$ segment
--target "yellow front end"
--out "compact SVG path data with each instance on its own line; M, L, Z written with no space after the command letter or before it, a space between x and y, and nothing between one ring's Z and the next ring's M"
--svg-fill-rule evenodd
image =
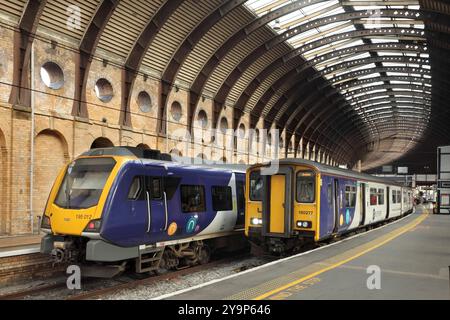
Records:
M313 238L316 242L319 238L320 218L320 199L321 179L320 175L313 167L301 166L297 166L293 164L284 164L281 166L292 168L292 181L288 180L286 175L282 174L273 175L267 180L271 191L270 195L264 195L258 190L262 189L262 179L259 180L258 174L261 169L259 165L248 169L246 177L246 214L245 233L248 238L262 238L261 232L263 225L263 201L269 201L268 206L270 217L270 225L266 228L273 238L278 232L280 235L286 233L284 228L286 216L285 206L286 185L291 186L291 193L292 205L290 233L291 237L304 237ZM269 198L263 200L264 196Z
M104 157L80 157L76 160L80 159L107 158L113 158L116 163L107 179L97 205L84 209L67 209L59 207L55 202L67 172L70 164L66 165L59 174L52 188L44 214L44 218L48 217L50 222L51 232L54 235L62 235L81 236L91 221L101 220L104 206L113 183L120 169L124 163L130 160L130 157L110 156Z

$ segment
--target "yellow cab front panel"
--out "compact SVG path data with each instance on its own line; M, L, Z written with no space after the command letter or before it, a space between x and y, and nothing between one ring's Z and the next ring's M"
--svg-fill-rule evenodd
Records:
M51 230L53 235L66 235L81 236L83 232L91 221L100 220L102 216L103 209L112 185L122 165L130 159L126 157L101 156L97 157L80 157L69 164L62 169L57 178L51 191L45 211L45 215L50 218ZM98 167L98 163L103 163L108 165L108 169L101 172L89 172L89 165L83 164L86 168L85 176L91 176L80 181L73 179L68 183L70 170L77 170L79 162L91 162ZM85 198L83 203L76 198L69 201L69 194L77 193L81 188L98 188L90 200ZM71 182L71 189L66 192L65 188ZM82 192L78 192L79 198L81 197Z
M317 240L319 228L318 222L320 213L318 209L320 204L320 175L313 167L303 166L298 166L294 164L284 163L280 165L279 172L270 176L264 176L260 174L262 167L257 165L249 169L247 173L247 198L246 235L249 236L253 233L257 232L261 236L266 235L272 237L307 237ZM263 211L268 210L267 216L264 216ZM267 203L267 208L264 209L264 203ZM266 195L267 189L271 191ZM265 182L269 186L264 186ZM268 223L267 227L264 223Z

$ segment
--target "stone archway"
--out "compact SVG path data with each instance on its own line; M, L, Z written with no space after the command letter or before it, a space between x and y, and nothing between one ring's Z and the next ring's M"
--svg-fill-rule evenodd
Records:
M43 214L47 200L53 184L60 171L70 160L68 152L68 145L66 140L60 132L53 130L43 130L35 138L34 158L33 191L33 215L35 218L34 223L38 222L38 217ZM37 227L35 224L35 231Z
M9 233L9 227L8 229L9 222L8 215L7 194L8 190L7 189L8 183L7 178L8 180L7 167L7 154L6 143L4 135L0 128L0 205L0 235L5 235Z
M100 138L95 139L91 145L91 149L103 148L107 148L114 147L114 145L108 138L102 137L98 137Z

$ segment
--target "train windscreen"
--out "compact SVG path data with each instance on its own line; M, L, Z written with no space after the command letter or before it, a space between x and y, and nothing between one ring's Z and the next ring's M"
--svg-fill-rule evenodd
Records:
M315 199L315 173L311 171L302 171L297 173L297 179L296 187L297 191L297 202L302 203L314 203Z
M263 195L263 179L259 171L255 171L250 173L250 200L253 201L262 201Z
M58 207L65 209L85 209L93 207L97 205L106 183L116 163L113 158L83 158L77 160L70 164L67 170L63 181L58 192L55 203Z

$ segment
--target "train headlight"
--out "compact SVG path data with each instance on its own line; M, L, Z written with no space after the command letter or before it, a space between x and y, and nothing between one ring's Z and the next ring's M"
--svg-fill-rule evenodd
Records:
M306 221L297 221L297 227L302 228L308 229L312 228L312 222Z
M95 233L100 231L101 224L101 220L94 220L90 221L84 230L84 232Z
M254 225L262 225L262 219L256 218L252 218L251 220L251 224Z
M49 217L45 215L42 216L41 225L41 229L44 229L51 230L51 222Z

